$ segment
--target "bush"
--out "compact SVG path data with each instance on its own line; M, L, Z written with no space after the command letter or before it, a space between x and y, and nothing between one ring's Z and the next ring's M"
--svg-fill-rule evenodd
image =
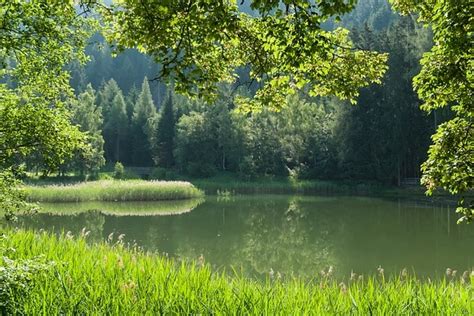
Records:
M122 179L124 178L125 170L123 164L120 162L116 162L114 166L114 178L117 179Z
M33 287L36 280L41 273L49 269L53 265L44 263L38 258L27 260L12 260L4 256L0 260L0 315L10 315L23 314L23 305L28 299L29 293ZM0 253L4 253L6 250L0 250Z

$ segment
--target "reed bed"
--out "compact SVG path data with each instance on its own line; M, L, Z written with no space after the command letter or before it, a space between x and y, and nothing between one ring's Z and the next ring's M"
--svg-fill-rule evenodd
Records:
M85 182L76 184L66 185L28 186L26 189L28 200L32 202L75 202L98 201L118 202L129 201L148 201L177 200L203 197L203 192L198 189L188 182L180 181L155 181L133 180L119 181L121 180L99 180L101 181Z
M193 263L178 262L133 248L127 248L118 240L112 240L108 243L89 245L83 237L74 237L69 234L56 237L49 234L9 230L1 240L0 251L0 290L0 296L3 300L3 311L7 313L32 315L41 314L111 314L115 315L136 314L161 314L292 315L296 314L335 315L361 314L392 315L404 314L421 315L472 315L474 311L474 277L469 274L431 282L421 281L411 276L402 274L398 277L387 280L381 275L339 283L327 276L319 276L311 281L299 279L280 280L270 276L264 282L212 272L202 257ZM17 282L24 283L20 288Z

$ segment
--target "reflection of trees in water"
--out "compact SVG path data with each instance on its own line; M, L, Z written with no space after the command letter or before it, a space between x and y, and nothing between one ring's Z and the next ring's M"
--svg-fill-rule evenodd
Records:
M66 232L70 231L74 235L80 234L83 229L90 231L88 239L95 242L101 241L103 238L103 230L106 217L97 211L89 211L78 214L69 216L42 214L41 213L27 216L22 216L18 218L17 226L37 230L43 229L57 233Z
M328 236L334 233L335 224L330 224L324 216L315 216L317 212L312 211L302 205L298 197L290 198L287 210L277 209L268 209L263 212L253 212L249 215L247 229L241 251L243 258L247 263L250 269L260 273L267 273L272 270L287 274L294 274L306 276L313 276L326 267L337 264L337 260L334 256L334 246Z

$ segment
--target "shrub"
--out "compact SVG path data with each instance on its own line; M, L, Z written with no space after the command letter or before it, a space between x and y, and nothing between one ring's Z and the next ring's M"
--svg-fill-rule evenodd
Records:
M114 178L117 179L122 179L124 178L125 170L123 164L120 162L116 162L114 166Z
M23 314L23 304L27 301L29 293L38 277L42 273L49 269L52 265L52 263L43 263L41 257L28 260L16 259L18 260L12 260L5 256L6 250L4 249L0 249L0 254L5 255L0 258L0 315L10 315ZM11 247L9 251L15 251ZM5 238L3 235L0 238Z

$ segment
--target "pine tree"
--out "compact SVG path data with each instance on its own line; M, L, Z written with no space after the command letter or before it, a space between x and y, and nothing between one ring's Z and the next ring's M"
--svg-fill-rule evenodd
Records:
M130 124L131 122L135 105L138 99L140 92L140 91L136 86L134 83L128 92L128 93L125 99L126 103L126 111L129 122Z
M105 127L109 125L110 112L114 104L114 100L117 95L122 95L122 92L117 83L114 79L111 79L105 83L103 83L97 97L98 101L98 105L101 107L104 127L103 131L103 135L105 143L105 157L107 161L115 161L115 139L110 137L113 137L114 133L110 133L108 128Z
M106 148L113 158L112 162L124 161L125 156L124 147L126 140L128 132L128 126L129 126L125 102L121 91L114 97L112 106L109 112L109 116L107 122L104 126L103 134L107 140L106 144Z
M162 110L160 118L157 125L156 135L156 139L155 162L158 166L168 168L172 167L174 164L174 159L173 150L176 124L175 117L173 109L173 103L172 92L170 92L167 102L166 101Z
M103 84L98 93L97 99L98 103L102 110L102 115L106 124L109 116L109 112L113 105L113 101L116 95L122 92L117 83L114 79L111 79L104 84Z
M134 165L139 166L153 166L151 145L153 142L153 138L154 127L157 115L155 106L154 106L147 78L145 77L142 85L142 89L135 105L133 114L131 127L132 133L132 160Z

